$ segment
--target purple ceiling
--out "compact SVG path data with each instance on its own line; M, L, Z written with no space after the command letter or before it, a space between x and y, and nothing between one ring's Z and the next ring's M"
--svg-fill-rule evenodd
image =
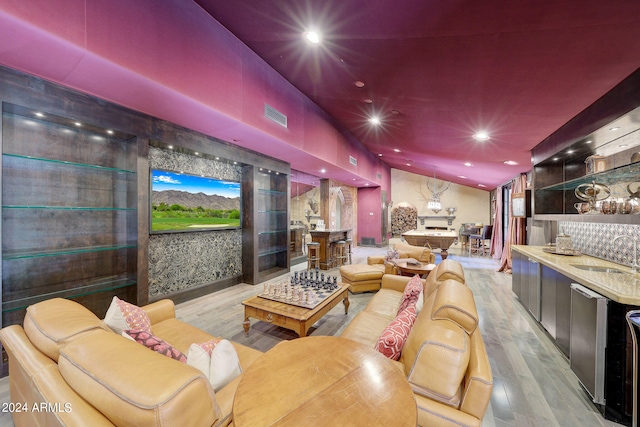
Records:
M209 13L288 80L337 120L370 150L392 167L431 176L435 172L440 177L471 187L481 184L491 189L530 168L530 150L549 135L634 71L640 66L640 2L616 0L523 1L419 0L279 0L233 1L195 0ZM322 44L313 46L303 41L301 34L313 26L323 35ZM488 142L478 142L471 136L482 129L490 134ZM367 121L373 114L381 116L382 124L375 129ZM514 160L518 165L505 165L504 160ZM355 81L364 82L363 88L356 87Z

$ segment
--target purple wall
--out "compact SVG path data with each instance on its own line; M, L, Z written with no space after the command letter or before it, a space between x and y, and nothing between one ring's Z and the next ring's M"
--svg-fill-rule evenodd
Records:
M0 3L0 38L5 41L0 48L0 63L236 144L290 162L295 169L317 175L322 167L327 169L327 177L361 186L365 183L389 190L390 168L337 125L334 121L205 12L196 3L165 0L118 0L102 1L80 0L31 0L27 2L15 0ZM290 126L285 128L264 118L265 102L286 115ZM358 166L349 165L349 155L358 158Z

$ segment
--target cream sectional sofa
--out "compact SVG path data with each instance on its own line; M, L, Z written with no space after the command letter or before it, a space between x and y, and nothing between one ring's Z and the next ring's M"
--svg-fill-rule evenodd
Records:
M9 356L10 386L11 402L23 404L26 411L13 412L15 426L111 426L115 425L156 426L225 426L230 424L233 400L240 377L236 378L217 392L213 390L207 378L197 369L150 350L111 331L98 317L82 306L72 301L58 298L44 301L29 307L24 322L24 327L13 325L0 330L0 339ZM151 321L153 334L170 343L186 355L191 343L202 343L215 338L197 328L176 319L173 301L163 300L143 307ZM243 370L263 353L233 342ZM45 411L33 411L43 403L48 405Z
M493 380L488 357L478 325L478 317L472 291L464 284L464 274L458 262L448 259L438 265L424 282L424 305L417 317L401 353L398 366L405 374L414 391L418 409L418 422L420 426L480 426L490 400ZM411 278L386 274L382 278L381 290L374 296L362 312L358 313L340 336L374 347L378 338L386 327L395 317L403 295L404 288Z

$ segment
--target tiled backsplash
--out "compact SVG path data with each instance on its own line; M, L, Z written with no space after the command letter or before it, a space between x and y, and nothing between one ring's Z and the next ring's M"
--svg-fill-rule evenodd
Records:
M574 248L579 250L585 254L619 263L625 265L630 266L633 260L634 244L633 239L636 239L640 245L640 225L624 224L610 224L561 221L559 221L558 226L558 232L563 232L570 235ZM633 238L618 239L614 244L614 238L620 235L627 235Z

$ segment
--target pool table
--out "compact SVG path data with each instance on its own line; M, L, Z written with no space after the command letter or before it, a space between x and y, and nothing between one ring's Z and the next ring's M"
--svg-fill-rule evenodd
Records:
M441 256L443 260L447 258L449 247L458 240L458 233L454 231L438 230L412 230L402 234L402 236L408 244L415 246L427 246L433 248L441 248Z

